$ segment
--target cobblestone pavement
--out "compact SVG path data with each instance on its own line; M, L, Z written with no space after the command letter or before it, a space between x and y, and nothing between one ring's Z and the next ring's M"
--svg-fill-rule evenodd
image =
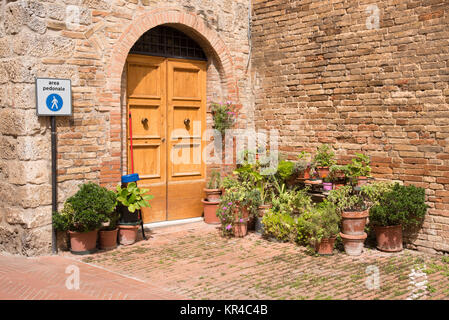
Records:
M360 257L351 257L342 252L336 253L332 256L315 256L309 253L306 248L294 244L269 241L252 232L244 238L222 238L216 226L200 223L151 230L149 241L142 240L130 246L122 246L115 250L75 258L94 266L99 266L123 275L131 276L180 296L195 299L449 299L449 257L430 255L410 250L392 254L367 249Z

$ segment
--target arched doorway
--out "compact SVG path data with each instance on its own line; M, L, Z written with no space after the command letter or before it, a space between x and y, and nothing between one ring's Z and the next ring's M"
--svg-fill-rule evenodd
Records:
M201 156L203 149L202 133L206 126L206 55L200 46L191 38L182 32L171 27L162 25L151 29L142 35L130 50L126 63L126 100L127 114L131 114L127 122L128 172L131 172L130 127L132 131L134 171L140 175L139 187L150 188L150 193L156 196L151 202L152 207L143 209L144 223L202 217L202 207L201 200L205 183L206 168Z

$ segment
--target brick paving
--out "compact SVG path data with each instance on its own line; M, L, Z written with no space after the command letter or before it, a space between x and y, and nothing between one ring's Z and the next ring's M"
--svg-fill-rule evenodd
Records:
M82 262L59 256L51 256L35 258L28 258L12 256L0 256L0 300L56 300L60 299L69 300L126 300L155 299L179 299L183 297L166 291L153 285L99 268L90 266ZM69 284L73 289L68 289L66 285L67 278L71 276L73 272L70 266L78 266L80 275L79 290L73 287L73 282L69 280Z
M147 233L149 240L141 240L132 246L122 246L112 251L100 252L86 256L76 256L66 252L58 256L31 258L0 256L0 299L225 299L422 299L449 299L449 257L435 256L409 250L389 255L369 248L360 257L351 257L338 251L332 256L317 256L309 253L307 249L291 243L283 243L267 240L252 232L246 238L222 238L217 227L200 223L153 229ZM68 275L64 272L69 264L80 267L80 290L68 290L65 285ZM377 273L379 280L377 289L375 278Z
M368 248L360 257L351 257L342 252L337 252L332 256L317 256L309 253L306 248L290 243L281 243L264 239L252 232L244 238L223 238L216 227L201 222L176 227L153 229L149 240L139 242L134 245L78 258L87 263L125 275L130 275L181 296L191 299L449 299L449 257L434 256L410 250L392 254L384 253ZM377 273L379 281L377 290L375 278Z

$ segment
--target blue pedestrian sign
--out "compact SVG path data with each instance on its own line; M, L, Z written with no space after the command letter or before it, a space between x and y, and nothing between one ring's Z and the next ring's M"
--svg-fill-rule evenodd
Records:
M63 100L60 95L56 94L50 94L47 98L46 100L46 104L48 108L51 111L60 111L63 105Z
M36 78L36 96L37 116L68 116L72 115L72 106L71 83L70 79L58 79Z

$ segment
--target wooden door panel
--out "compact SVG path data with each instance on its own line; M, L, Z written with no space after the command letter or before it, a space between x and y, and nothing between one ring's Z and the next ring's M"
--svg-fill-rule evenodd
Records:
M169 140L167 147L168 163L168 174L167 181L168 220L182 219L202 216L202 205L200 200L204 196L203 191L205 184L205 166L201 158L204 145L201 140L201 135L205 127L206 101L206 62L168 59L167 64L168 81L167 86L167 124Z
M141 179L137 184L141 187L150 189L149 193L155 196L151 203L152 207L143 210L143 221L147 223L166 220L166 159L167 149L165 140L166 136L166 63L164 58L135 55L129 55L127 61L127 77L128 81L127 100L128 113L131 112L133 140L134 172L138 173ZM130 148L130 140L128 131L128 172L131 173Z

